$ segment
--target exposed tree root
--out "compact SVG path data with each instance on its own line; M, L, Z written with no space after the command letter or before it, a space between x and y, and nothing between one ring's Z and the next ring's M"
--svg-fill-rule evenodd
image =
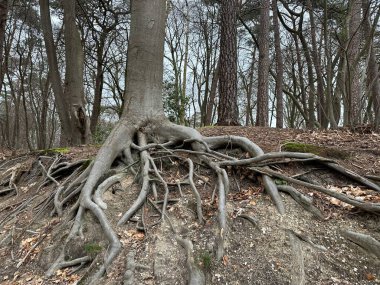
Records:
M323 215L319 209L313 205L313 199L310 197L303 194L295 189L294 187L286 185L279 185L277 186L279 190L287 193L299 204L306 210L311 213L318 218L323 219Z
M91 212L97 219L108 242L108 249L100 266L86 280L87 284L95 284L106 271L120 252L122 246L116 230L132 219L148 200L160 214L162 223L168 221L176 239L185 251L190 284L204 284L206 279L194 262L192 241L178 234L171 223L167 209L169 202L178 201L184 196L182 186L191 191L199 226L203 226L204 220L202 198L205 194L198 189L194 179L203 180L204 186L213 189L213 185L199 175L199 168L206 168L213 173L216 186L211 202L217 202L219 231L216 238L215 255L219 261L225 254L228 225L226 206L230 184L231 169L245 169L262 177L261 181L266 191L270 196L279 213L284 215L285 209L279 190L287 193L306 210L319 218L324 218L319 209L313 205L312 199L289 185L276 185L274 178L315 190L369 212L380 213L380 204L360 201L318 185L305 182L272 169L276 164L295 163L316 163L356 181L376 191L380 191L380 187L368 179L345 169L332 161L312 154L285 152L264 153L258 146L246 138L234 136L202 137L196 130L162 121L156 122L152 121L142 125L119 123L107 140L92 163L86 160L72 163L61 161L59 155L53 159L44 157L38 160L38 165L43 176L36 193L45 185L55 183L56 191L39 204L39 213L53 205L52 213L64 218L66 213L73 213L75 217L74 222L57 258L47 271L47 275L51 276L59 269L76 266L80 269L94 258L90 256L84 256L70 260L65 259L65 250L77 237L81 238L85 211ZM123 181L127 176L127 172L134 174L140 188L138 197L120 218L115 226L106 215L107 205L101 196L113 185ZM290 229L288 232L295 258L296 272L297 278L293 280L293 284L304 284L305 280L300 237ZM4 195L16 189L17 159L13 163L1 165L9 168L1 177L0 195ZM164 163L180 165L188 172L175 182L166 180ZM134 255L131 251L127 259L127 268L124 278L124 284L134 284L133 272L138 265L134 260ZM21 213L31 201L34 197L15 206L13 211L1 220L0 224ZM349 232L349 238L364 248L377 244ZM123 156L124 166L110 169L117 156ZM139 229L146 231L153 225L147 225L142 211L141 221L138 225ZM246 153L243 159L231 154L229 149L238 149ZM243 214L238 216L251 222L255 227L259 228L257 221L251 216ZM169 190L175 187L179 192L176 198L172 198Z
M378 258L380 259L380 242L368 235L351 231L347 230L342 230L341 233L343 236L352 242L356 244L367 251L368 253L373 254Z
M291 246L293 254L293 267L292 265L293 270L292 275L291 284L297 285L301 285L305 284L306 280L303 255L302 246L298 237L291 231L287 231Z

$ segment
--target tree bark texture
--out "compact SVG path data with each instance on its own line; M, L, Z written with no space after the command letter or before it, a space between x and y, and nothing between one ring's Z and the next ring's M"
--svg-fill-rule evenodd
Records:
M204 125L207 126L211 125L212 123L212 117L215 104L215 101L217 89L219 78L220 75L219 74L220 72L219 61L214 71L212 80L210 92L209 97L206 108L205 122Z
M310 27L312 47L311 50L311 56L313 63L316 75L317 83L317 107L318 121L322 127L327 128L327 124L328 124L326 112L325 101L325 97L324 84L320 57L318 53L317 41L316 30L316 24L314 18L314 9L311 0L307 0L307 7L309 11L310 19Z
M324 48L326 56L326 86L325 90L326 94L326 101L327 117L330 124L330 129L337 129L338 125L334 115L333 92L332 87L333 89L333 67L332 62L331 47L329 35L330 31L328 29L328 9L327 0L325 0L324 3L324 23L323 21Z
M8 0L0 0L0 92L2 89L2 85L5 73L3 60L4 62L4 51L5 31L6 26L8 11Z
M88 143L90 135L88 118L85 111L85 104L83 80L83 70L84 54L79 31L76 25L76 17L75 0L66 0L62 2L64 13L64 27L65 47L66 67L64 91L64 97L69 108L71 127L70 131L71 137L70 145L71 144L75 145Z
M219 86L218 125L239 125L238 115L237 92L237 15L239 7L239 0L221 0L221 29L220 52L220 63Z
M374 125L375 129L380 129L380 82L379 65L377 62L376 54L374 48L374 44L373 39L370 39L371 43L367 56L368 57L367 76L367 86L369 94L369 102L372 102L372 105L374 113ZM370 36L371 38L370 32L372 28L370 18L370 8L369 4L367 0L362 2L363 14L365 15L364 24L364 31L367 41Z
M360 27L361 21L361 2L362 1L358 0L349 1L350 8L349 6L348 34L349 34L347 50L347 67L346 80L348 88L347 97L348 104L347 109L348 107L347 113L348 112L346 125L351 126L352 127L361 123L360 104L361 91L360 80L360 69L359 65L355 63L360 51L361 33Z
M281 48L280 41L281 41L280 37L280 33L278 15L277 4L277 0L272 0L273 20L274 38L275 50L276 72L276 80L275 78L276 84L275 94L276 102L276 128L283 128L284 124L283 87L283 61Z
M52 29L51 18L49 8L49 0L40 0L39 2L40 6L41 22L43 33L45 46L49 68L50 77L56 105L61 125L61 129L64 137L69 137L70 131L70 119L67 113L68 105L64 99L63 90L60 74L58 67L58 63L55 44L54 45L54 41Z
M166 15L166 0L158 0L154 1L148 0L135 0L131 2L132 15L134 13L135 17L132 17L131 28L128 51L127 74L127 83L125 97L127 103L125 105L122 120L137 118L144 120L148 120L152 118L157 119L164 116L162 96L163 62L164 46ZM154 49L154 53L150 52Z
M92 134L95 134L99 118L101 109L101 104L103 87L104 77L104 72L103 68L104 62L104 50L106 38L106 34L103 30L97 43L97 51L96 49L97 57L97 62L96 71L95 86L94 99L93 108L90 120L90 129Z
M269 110L268 105L269 101L268 96L269 65L269 30L270 20L269 15L270 5L270 1L263 0L261 1L260 24L259 39L258 37L259 45L259 64L258 68L259 72L258 77L257 109L256 118L256 126L268 126L268 122Z

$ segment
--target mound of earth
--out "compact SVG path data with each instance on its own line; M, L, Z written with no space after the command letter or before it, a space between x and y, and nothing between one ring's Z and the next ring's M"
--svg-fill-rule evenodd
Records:
M107 206L105 213L114 226L123 245L122 251L107 270L107 275L100 280L100 284L188 284L189 259L204 273L205 284L324 284L380 284L380 250L377 246L380 239L380 218L378 214L366 212L336 199L304 186L292 185L309 199L313 199L314 212L308 211L288 194L280 193L285 205L286 214L280 215L270 198L264 191L260 177L253 172L242 168L227 169L230 181L230 188L226 204L228 227L226 235L226 251L221 261L216 259L215 246L218 235L218 196L214 192L216 179L213 173L195 162L194 169L194 182L202 200L203 222L199 221L194 193L189 185L178 186L178 182L187 178L188 166L163 160L157 163L169 187L167 213L171 220L162 219L160 204L165 193L151 194L142 209L124 226L116 226L117 222L140 193L136 183L137 176L127 175L103 194L102 199ZM11 155L5 149L1 155L0 220L0 284L79 284L102 260L108 245L98 223L90 213L85 214L85 222L81 230L83 237L76 240L64 253L68 261L87 256L82 262L60 269L47 278L45 273L57 257L61 245L68 234L73 221L69 206L63 209L63 216L57 217L52 205L55 191L70 177L77 161L80 166L96 155L97 147L83 146L64 151L60 150ZM245 136L257 144L266 152L283 151L290 142L318 146L318 150L325 149L319 156L344 153L332 158L346 168L379 184L380 170L380 134L359 134L344 130L334 131L309 131L246 127L210 127L199 130L205 136L228 135ZM380 194L343 175L327 169L315 161L294 162L285 159L270 168L290 177L302 177L302 181L320 185L358 200L380 203ZM53 159L72 167L51 179L46 179L49 164ZM173 235L172 227L193 245L187 253L181 241ZM224 153L244 157L245 153L236 153L236 149L225 149ZM373 247L363 246L358 236L368 238ZM281 179L275 179L277 184L287 186L291 184ZM7 190L10 184L17 185L17 192ZM75 198L67 204L75 205Z

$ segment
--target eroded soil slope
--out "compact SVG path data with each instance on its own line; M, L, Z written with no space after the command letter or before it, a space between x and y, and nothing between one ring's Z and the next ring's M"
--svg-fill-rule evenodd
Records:
M244 169L229 170L228 174L231 182L227 205L228 218L227 241L227 250L222 260L215 260L215 240L218 234L218 196L213 195L215 176L208 170L196 165L195 184L201 196L204 219L203 226L197 222L195 199L190 187L182 186L182 196L175 183L187 176L187 169L184 165L162 163L160 170L170 186L168 213L173 226L182 236L192 241L194 247L193 258L206 277L206 284L359 284L380 284L380 259L374 253L363 249L345 237L346 230L369 235L380 241L380 215L364 212L313 190L297 186L298 190L313 199L313 204L321 213L320 217L307 211L287 194L281 193L286 209L286 215L279 215L270 198L264 193L260 177ZM62 217L50 216L49 198L56 189L52 183L39 188L38 170L33 176L30 169L35 169L37 154L28 154L19 170L31 177L28 183L18 186L18 196L0 193L0 284L76 284L93 270L106 251L107 245L99 226L91 215L86 215L86 223L83 227L84 239L80 239L67 251L67 258L72 259L87 255L93 259L82 267L62 269L48 279L44 273L56 257L60 245L68 233L71 224L67 208ZM155 198L151 195L146 204L127 225L118 228L118 234L123 244L123 251L107 271L107 276L99 284L188 284L188 273L184 249L175 239L167 221L160 220L160 213L151 201ZM288 142L306 143L334 150L345 155L334 157L341 165L364 176L380 177L380 134L358 134L343 130L319 132L238 127L211 127L200 130L205 136L226 135L246 136L261 147L265 152L282 151ZM380 194L370 190L351 180L313 163L288 163L284 161L273 168L289 176L302 176L305 181L321 185L362 200L380 204ZM137 197L139 189L134 183L135 176L128 176L121 183L103 194L103 200L107 205L106 214L115 226L120 217ZM96 153L96 147L73 148L62 156L69 162L93 157ZM1 172L7 171L6 161L12 159L4 149ZM23 209L17 209L26 201L30 201ZM288 184L282 180L275 180L279 184ZM330 150L319 155L331 155ZM162 193L158 193L158 200L162 199ZM226 149L226 153L237 151ZM145 232L139 230L143 225Z

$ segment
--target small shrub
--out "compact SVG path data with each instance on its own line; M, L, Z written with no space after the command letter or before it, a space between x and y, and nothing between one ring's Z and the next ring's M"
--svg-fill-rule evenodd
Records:
M213 262L212 259L212 255L207 251L202 251L199 255L198 257L199 263L202 269L208 272L212 269L211 268Z

